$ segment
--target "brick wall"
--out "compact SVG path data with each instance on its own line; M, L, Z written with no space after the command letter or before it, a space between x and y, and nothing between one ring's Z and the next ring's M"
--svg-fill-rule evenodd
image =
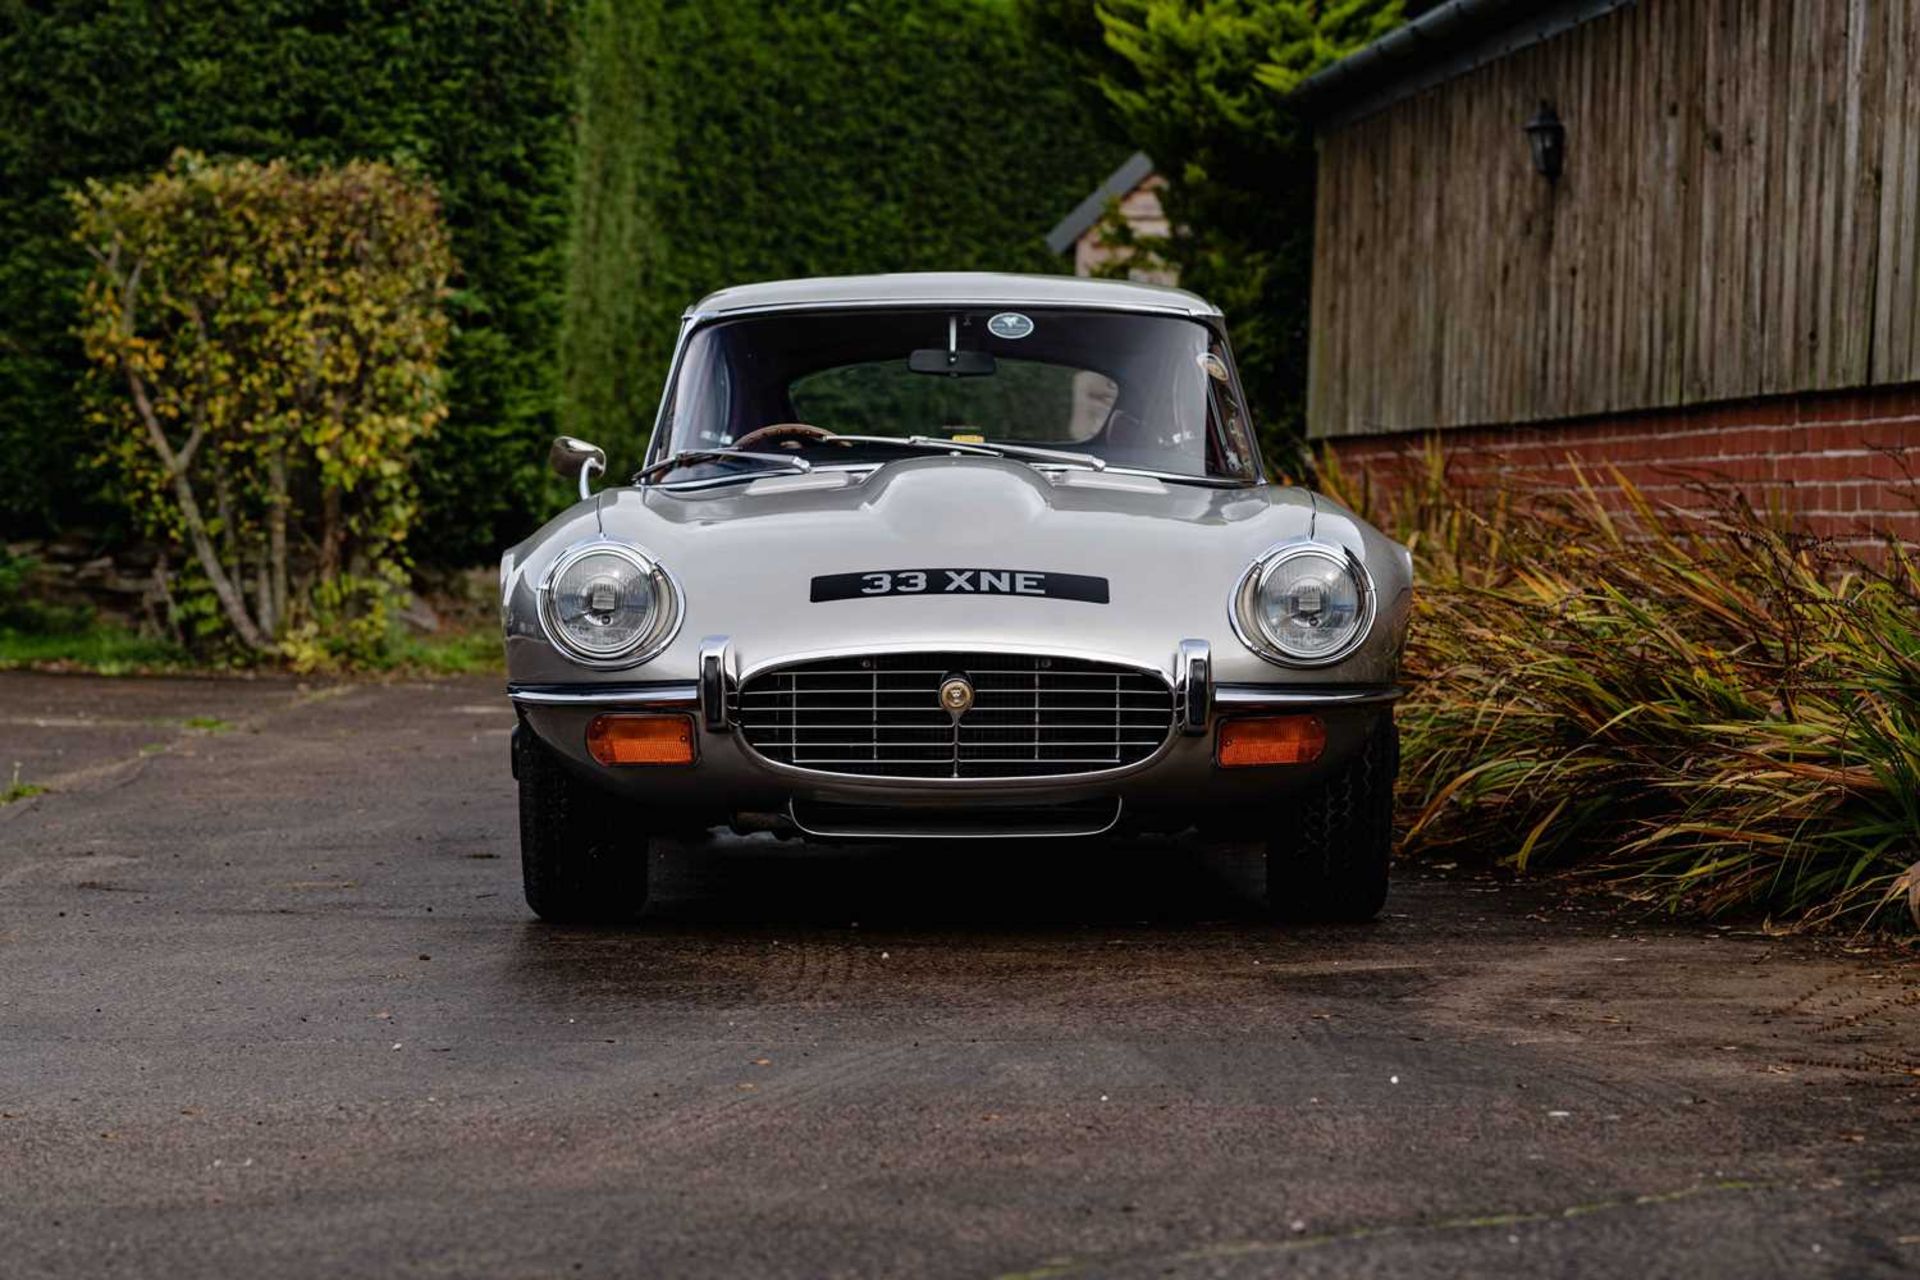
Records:
M1610 463L1650 498L1691 507L1702 506L1691 486L1703 480L1737 485L1759 508L1777 504L1814 533L1850 544L1870 543L1886 532L1920 545L1920 384L1837 393L1791 395L1526 426L1454 429L1440 434L1450 478L1468 487L1509 482L1522 486L1571 484L1576 462L1596 487L1619 493L1602 469ZM1429 438L1424 432L1330 441L1345 472L1357 478L1364 473L1376 488L1391 488L1407 467L1420 464Z

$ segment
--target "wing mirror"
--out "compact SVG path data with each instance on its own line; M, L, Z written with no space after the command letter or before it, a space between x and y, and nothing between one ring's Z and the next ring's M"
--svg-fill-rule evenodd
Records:
M548 461L553 471L564 479L577 479L580 499L584 500L592 494L588 483L593 475L604 474L606 467L606 454L601 448L578 438L564 435L555 438L550 449Z

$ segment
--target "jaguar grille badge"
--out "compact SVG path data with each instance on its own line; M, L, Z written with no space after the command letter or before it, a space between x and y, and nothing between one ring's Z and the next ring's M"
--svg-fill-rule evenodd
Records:
M948 677L941 685L939 691L940 704L956 723L975 704L976 692L970 681L961 674Z

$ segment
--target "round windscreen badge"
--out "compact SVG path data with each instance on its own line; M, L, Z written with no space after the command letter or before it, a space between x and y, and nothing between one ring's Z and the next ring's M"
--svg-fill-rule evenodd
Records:
M992 335L1001 339L1014 340L1022 339L1030 335L1034 329L1033 321L1024 314L1007 312L994 315L987 323L987 328Z

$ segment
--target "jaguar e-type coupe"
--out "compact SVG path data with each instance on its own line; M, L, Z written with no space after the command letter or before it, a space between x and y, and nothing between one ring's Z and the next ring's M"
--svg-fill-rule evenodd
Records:
M771 282L721 290L686 312L647 454L627 485L593 490L605 453L570 436L554 442L553 465L579 485L580 501L503 556L502 588L526 897L535 914L556 922L630 917L645 903L653 840L696 839L721 827L821 842L1084 838L1166 833L1264 846L1271 908L1278 917L1370 918L1386 896L1398 749L1392 708L1413 580L1408 552L1326 496L1268 481L1218 310L1190 292L1135 282L984 274L915 274Z

